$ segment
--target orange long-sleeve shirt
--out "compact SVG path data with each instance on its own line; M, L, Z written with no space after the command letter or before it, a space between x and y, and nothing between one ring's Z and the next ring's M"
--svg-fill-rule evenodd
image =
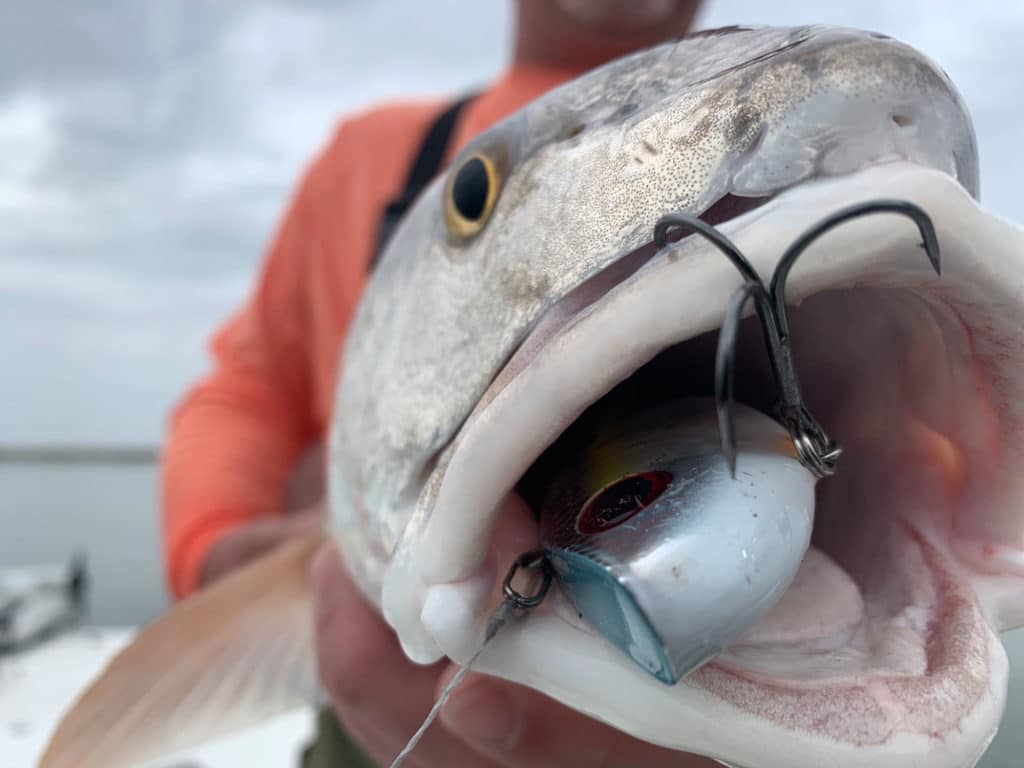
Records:
M380 210L401 190L409 166L428 125L445 104L388 105L344 121L303 178L271 246L254 293L240 311L215 334L211 346L215 369L190 390L173 414L161 469L165 562L171 593L180 598L197 588L202 561L217 537L257 517L282 514L288 478L303 450L321 437L330 418L340 346L362 289L375 244ZM575 73L555 70L514 68L465 108L453 135L449 157L475 135Z

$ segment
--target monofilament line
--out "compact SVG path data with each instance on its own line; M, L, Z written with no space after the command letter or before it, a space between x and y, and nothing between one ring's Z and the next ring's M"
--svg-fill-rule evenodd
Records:
M514 604L506 600L499 605L490 618L481 645L469 660L446 685L419 728L412 736L404 748L392 762L390 768L398 768L405 759L415 748L431 724L435 721L444 705L457 685L461 682L476 662L486 646L499 630L511 621L521 615Z
M390 768L398 768L405 759L415 748L432 723L436 720L442 708L449 698L455 687L460 683L476 661L483 649L483 644L464 667L463 666L447 684L422 723L403 749L392 762Z
M522 553L513 563L507 574L502 587L503 600L492 613L486 626L482 642L465 666L460 669L444 688L423 722L391 764L390 768L398 768L417 745L426 731L435 720L454 689L471 669L486 646L502 628L519 619L542 603L548 594L553 578L553 571L543 552L539 550ZM516 590L512 582L521 568L541 575L541 584L534 594L524 594Z

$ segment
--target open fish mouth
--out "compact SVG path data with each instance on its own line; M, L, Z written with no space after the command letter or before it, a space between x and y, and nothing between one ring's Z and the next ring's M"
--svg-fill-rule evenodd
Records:
M806 402L845 451L837 475L818 483L812 547L787 592L739 642L673 687L652 679L591 628L561 594L497 637L481 655L478 669L528 685L646 740L748 766L962 766L975 764L995 733L1004 705L1008 665L996 632L1024 620L1019 594L1024 573L1024 517L1017 509L1024 457L1017 391L1024 385L1024 367L1017 362L1024 319L1024 231L985 213L951 177L911 164L893 161L838 178L802 183L719 225L762 275L770 275L781 253L807 226L850 204L882 197L910 200L930 214L941 246L943 275L934 275L921 251L919 233L908 220L890 215L871 216L839 226L817 241L792 271L787 294L794 352ZM384 579L383 608L410 656L426 661L444 654L464 662L474 653L509 561L537 541L536 523L514 489L539 456L593 404L624 392L643 401L711 394L715 341L729 297L741 282L734 268L708 242L692 237L621 264L611 280L552 309L501 372L441 458L421 501L433 510L405 538ZM744 319L738 341L736 398L767 413L776 393L756 320Z

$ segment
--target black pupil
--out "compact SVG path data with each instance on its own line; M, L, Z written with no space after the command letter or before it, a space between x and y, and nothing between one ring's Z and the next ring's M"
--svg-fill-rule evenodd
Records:
M639 475L624 479L605 489L594 503L594 514L601 523L610 523L625 515L633 513L637 508L645 503L652 489L652 482L643 475Z
M476 221L482 216L486 205L489 183L487 172L483 161L475 156L462 165L455 178L452 192L455 209L467 220Z

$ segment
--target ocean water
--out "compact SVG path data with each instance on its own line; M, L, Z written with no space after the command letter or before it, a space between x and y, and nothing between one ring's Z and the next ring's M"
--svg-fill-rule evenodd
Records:
M100 625L132 626L148 621L160 613L169 602L163 580L159 543L159 522L157 498L157 468L148 465L106 467L83 465L0 465L0 566L63 563L78 551L86 555L91 582L90 619Z
M0 567L63 562L75 552L82 552L87 556L91 578L91 620L97 624L122 626L146 623L165 608L169 601L163 583L159 538L156 468L147 466L112 467L0 465ZM1024 750L1024 630L1008 634L1005 639L1013 670L1007 709L999 734L979 768L1019 768Z

